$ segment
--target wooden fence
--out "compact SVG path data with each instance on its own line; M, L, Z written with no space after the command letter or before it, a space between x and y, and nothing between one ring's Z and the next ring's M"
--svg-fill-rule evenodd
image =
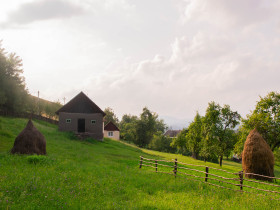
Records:
M278 185L280 178L274 177L270 177L258 174L246 173L242 171L235 173L231 172L221 169L200 165L189 164L180 162L176 159L171 161L163 160L150 159L140 156L140 161L139 166L140 170L143 166L152 168L156 169L152 172L163 173L172 175L176 178L178 176L195 181L203 182L207 184L226 189L234 191L244 192L249 193L255 193L260 192L271 193L280 195L280 191L275 189L279 189L280 185ZM273 179L276 184L249 179L245 178L244 175L253 175ZM266 189L259 188L264 185ZM226 173L229 177L224 177ZM245 191L244 188L249 188ZM210 168L211 170L212 173L210 173ZM187 177L193 177L191 178L186 178ZM245 184L243 183L248 182Z
M21 113L17 113L2 111L0 111L0 116L5 116L18 118L22 118L35 119L40 120L53 124L58 125L58 121L56 120L51 119L43 116L32 113L23 112Z

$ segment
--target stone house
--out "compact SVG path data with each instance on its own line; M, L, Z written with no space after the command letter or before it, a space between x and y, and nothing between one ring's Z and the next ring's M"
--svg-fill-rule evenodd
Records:
M104 124L103 119L105 114L88 96L81 92L66 104L57 111L56 114L59 115L59 121L58 126L60 131L72 131L76 133L84 134L89 137L99 140L103 140L104 130Z

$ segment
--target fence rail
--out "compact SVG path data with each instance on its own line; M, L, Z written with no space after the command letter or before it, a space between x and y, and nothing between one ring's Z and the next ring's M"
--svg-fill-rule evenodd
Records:
M275 177L271 177L258 174L248 173L241 171L233 173L225 170L207 166L190 164L186 163L180 162L176 159L172 160L173 161L163 160L151 159L140 156L139 169L143 166L154 168L156 173L163 173L172 175L176 178L178 176L190 180L202 182L210 185L230 190L242 192L252 193L256 193L256 191L260 191L268 193L280 194L280 192L274 189L261 189L259 186L262 185L266 186L270 188L274 187L279 190L280 185L263 182L244 178L244 175L253 175L273 179L277 182L276 180L280 180L280 178ZM215 171L227 174L232 177L226 177L219 175L215 174L214 175ZM234 189L220 185L221 183L235 187L239 187L239 189ZM253 189L253 191L245 190L242 188ZM251 183L258 186L252 186L247 185ZM202 170L198 169L200 168L205 168ZM193 178L185 178L187 177L195 177ZM248 182L245 186L244 182ZM170 171L171 167L174 170ZM209 173L211 168L212 173ZM157 163L161 161L161 164ZM209 182L211 179L211 183Z

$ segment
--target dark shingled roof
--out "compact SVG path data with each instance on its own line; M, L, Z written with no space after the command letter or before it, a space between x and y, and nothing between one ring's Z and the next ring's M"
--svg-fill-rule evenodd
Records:
M173 137L177 137L177 135L182 131L180 130L167 130L164 135L166 136Z
M106 115L91 99L82 92L81 92L71 100L57 111L56 110L56 114L59 114L59 112L76 113L100 113L104 116Z
M112 122L111 121L105 125L104 130L109 131L119 131L118 127Z

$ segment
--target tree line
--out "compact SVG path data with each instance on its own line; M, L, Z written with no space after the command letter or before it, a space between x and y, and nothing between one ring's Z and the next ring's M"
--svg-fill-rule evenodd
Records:
M252 129L256 128L264 138L275 153L276 157L280 156L279 145L280 147L280 94L276 92L270 92L267 96L263 97L258 101L254 110L243 119L237 111L233 111L229 105L222 106L215 102L210 102L203 117L197 112L192 122L186 128L185 127L175 139L164 135L167 127L163 120L159 119L157 113L150 111L146 106L143 110L140 116L125 114L120 122L111 108L105 108L105 122L113 121L121 129L121 139L136 144L137 146L165 152L177 153L191 156L196 159L200 159L205 161L218 162L222 166L223 160L226 156L228 158L234 154L238 157L241 157L245 140Z
M55 113L62 105L58 102L50 102L42 99L38 100L38 98L30 95L26 86L25 81L23 74L22 62L21 58L14 53L7 53L2 46L2 41L0 41L0 111L8 113L15 113L28 112L43 115L52 118L56 117Z

